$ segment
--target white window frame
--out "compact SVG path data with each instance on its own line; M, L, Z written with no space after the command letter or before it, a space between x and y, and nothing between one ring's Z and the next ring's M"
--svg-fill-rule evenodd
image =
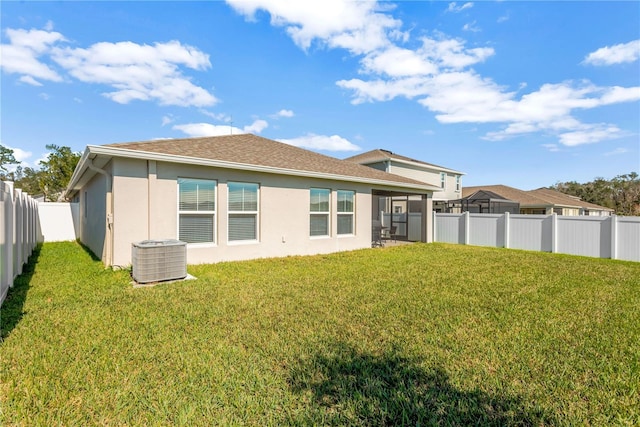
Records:
M208 179L179 177L177 180L177 209L178 207L177 228L176 233L179 239L181 238L180 231L180 220L181 216L190 216L188 215L199 216L210 215L212 218L212 232L213 236L211 241L193 242L187 242L188 245L215 245L217 241L217 210L218 184L216 180ZM181 181L209 182L214 184L213 210L180 210L180 197L181 196L180 187Z
M326 238L331 236L331 189L327 188L312 187L309 191L310 198L309 199L309 219L310 223L309 228L309 234L310 238L314 239L321 238ZM326 211L312 211L312 193L314 190L325 191L328 193L328 206ZM315 216L317 217L322 216L326 217L327 230L327 234L317 235L311 234L311 218Z
M446 178L447 174L444 172L440 172L440 186L442 190L446 190Z
M456 192L460 192L461 190L461 177L460 175L456 175Z
M260 230L260 217L259 213L260 209L260 183L241 181L229 181L227 184L227 241L230 245L253 244L259 242ZM230 203L230 197L231 195L230 186L234 184L251 185L256 187L256 210L231 210ZM244 215L248 216L253 215L255 216L255 239L241 239L231 240L230 235L231 228L230 223L230 219L232 215Z
M356 196L356 192L352 190L337 190L337 204L336 208L337 214L337 228L336 232L338 236L351 236L355 235L355 224ZM351 216L351 233L340 233L339 226L339 219L342 215L342 217ZM340 199L341 194L348 193L352 195L351 211L340 211L341 208L340 205L341 200Z

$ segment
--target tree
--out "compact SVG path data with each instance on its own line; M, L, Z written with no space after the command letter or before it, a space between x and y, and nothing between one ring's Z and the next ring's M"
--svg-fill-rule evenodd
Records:
M19 164L20 162L15 159L13 150L0 144L0 178L6 178L6 173L8 170L5 166Z
M599 176L589 183L581 184L574 181L560 183L556 183L552 188L564 193L579 197L585 201L614 209L615 213L619 215L640 215L640 178L637 172L632 172L628 174L619 175L609 181Z
M40 171L33 174L35 179L38 183L40 191L44 194L45 200L56 201L61 198L71 178L77 164L80 158L80 153L73 152L69 147L63 146L61 147L50 143L46 148L52 151L48 154L47 159L39 162L41 167Z

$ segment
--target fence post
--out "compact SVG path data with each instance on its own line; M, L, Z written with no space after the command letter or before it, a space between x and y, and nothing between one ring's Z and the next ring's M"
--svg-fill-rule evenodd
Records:
M617 216L614 214L610 216L611 226L611 259L618 259L617 250Z
M510 245L510 213L505 211L504 216L504 247L509 249Z
M433 224L432 229L432 240L433 242L437 242L437 212L433 210L432 215L433 219L432 224Z
M551 236L551 252L553 253L557 253L557 215L554 211L552 214Z
M468 246L470 239L470 216L469 211L465 211L467 212L464 212L464 244Z

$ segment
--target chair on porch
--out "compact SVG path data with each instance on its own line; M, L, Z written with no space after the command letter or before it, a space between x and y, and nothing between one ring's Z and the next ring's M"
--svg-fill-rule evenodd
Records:
M372 247L383 247L384 243L382 239L382 227L380 221L378 221L374 220L373 222L372 220Z

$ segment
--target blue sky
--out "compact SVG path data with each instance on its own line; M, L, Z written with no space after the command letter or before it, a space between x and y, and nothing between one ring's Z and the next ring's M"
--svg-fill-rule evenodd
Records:
M505 184L527 190L570 180L581 182L640 170L640 2L508 2L370 2L257 0L203 2L1 2L1 144L12 148L24 165L33 166L46 156L45 144L64 145L81 152L86 145L145 140L249 132L342 158L379 148L464 172L463 185Z

